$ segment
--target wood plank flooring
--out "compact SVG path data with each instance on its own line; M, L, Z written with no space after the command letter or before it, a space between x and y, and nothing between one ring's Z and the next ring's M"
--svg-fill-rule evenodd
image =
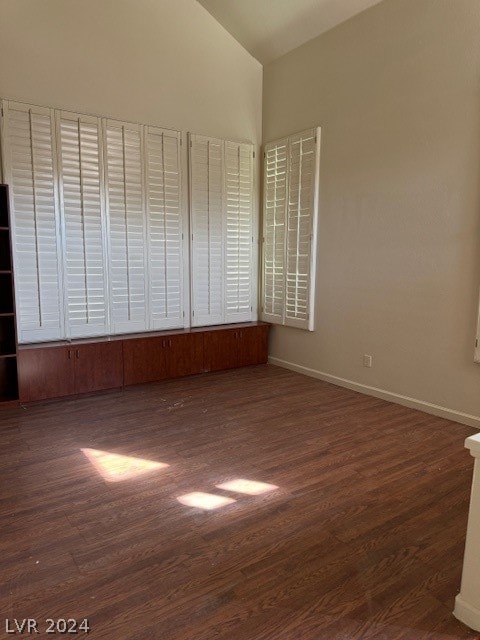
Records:
M456 621L451 613L460 581L473 460L462 444L474 429L350 391L271 366L266 365L131 388L116 392L0 412L0 603L1 618L37 618L42 638L45 618L88 618L91 638L123 640L428 640L473 639L479 636ZM197 491L235 500L213 511L186 505L176 499ZM236 478L275 485L279 488L255 496L217 487ZM138 460L129 461L111 454L169 465L147 471ZM0 638L8 636L0 619Z

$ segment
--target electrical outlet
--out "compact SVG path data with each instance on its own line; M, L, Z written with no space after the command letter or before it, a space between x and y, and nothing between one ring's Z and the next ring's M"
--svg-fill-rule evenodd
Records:
M371 355L365 354L364 353L363 359L363 363L364 367L371 368L372 366L373 357Z

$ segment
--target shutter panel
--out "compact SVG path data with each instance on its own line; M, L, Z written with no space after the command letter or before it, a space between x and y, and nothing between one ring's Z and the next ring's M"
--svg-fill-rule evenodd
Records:
M315 128L266 145L265 150L263 286L263 318L269 321L294 327L313 330L316 259L319 177L320 128Z
M224 194L224 143L220 140L191 134L190 141L191 208L192 248L192 325L197 326L218 324L224 322L223 276L224 270L223 244L224 232Z
M142 143L141 126L106 119L104 136L106 149L106 190L109 233L111 328L114 333L143 331L147 329L146 286L146 259L145 250L146 244L142 158Z
M310 315L313 316L315 269L311 269L312 257L312 240L316 224L317 160L316 130L313 129L290 137L289 142L287 219L286 253L285 325L307 329L314 326L310 322Z
M146 168L146 190L148 221L149 267L150 328L155 329L177 328L183 326L183 262L182 239L181 178L180 146L181 134L175 131L170 131L152 127L145 127Z
M226 205L225 272L225 319L227 323L250 321L252 317L252 265L253 257L252 253L253 215L253 146L249 144L239 144L231 142L225 142L225 189Z
M64 264L66 299L67 327L72 338L104 334L108 333L107 313L106 266L104 247L104 217L101 187L102 177L99 119L59 111L57 118L57 138L59 147L60 193L63 216L64 246Z
M56 161L53 141L54 127L52 110L10 102L3 102L6 181L10 184L11 197L16 300L19 342L29 342L54 340L64 337L63 298L60 262L61 254L58 203L56 188Z
M287 158L288 140L285 139L265 146L264 174L263 258L264 262L263 285L263 318L274 323L284 323L285 275L286 206L287 194Z

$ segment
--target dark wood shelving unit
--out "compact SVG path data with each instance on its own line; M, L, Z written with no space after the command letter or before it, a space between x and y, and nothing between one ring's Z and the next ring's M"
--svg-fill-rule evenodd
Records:
M8 186L0 184L0 404L18 401L17 341L16 331L14 287L13 274L13 263L11 247L10 220Z

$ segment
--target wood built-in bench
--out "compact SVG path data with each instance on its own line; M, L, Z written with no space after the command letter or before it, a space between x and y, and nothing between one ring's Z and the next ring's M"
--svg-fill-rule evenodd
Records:
M260 322L248 323L137 334L18 346L18 373L20 402L29 402L158 381L207 372L265 363L268 356L268 324Z

